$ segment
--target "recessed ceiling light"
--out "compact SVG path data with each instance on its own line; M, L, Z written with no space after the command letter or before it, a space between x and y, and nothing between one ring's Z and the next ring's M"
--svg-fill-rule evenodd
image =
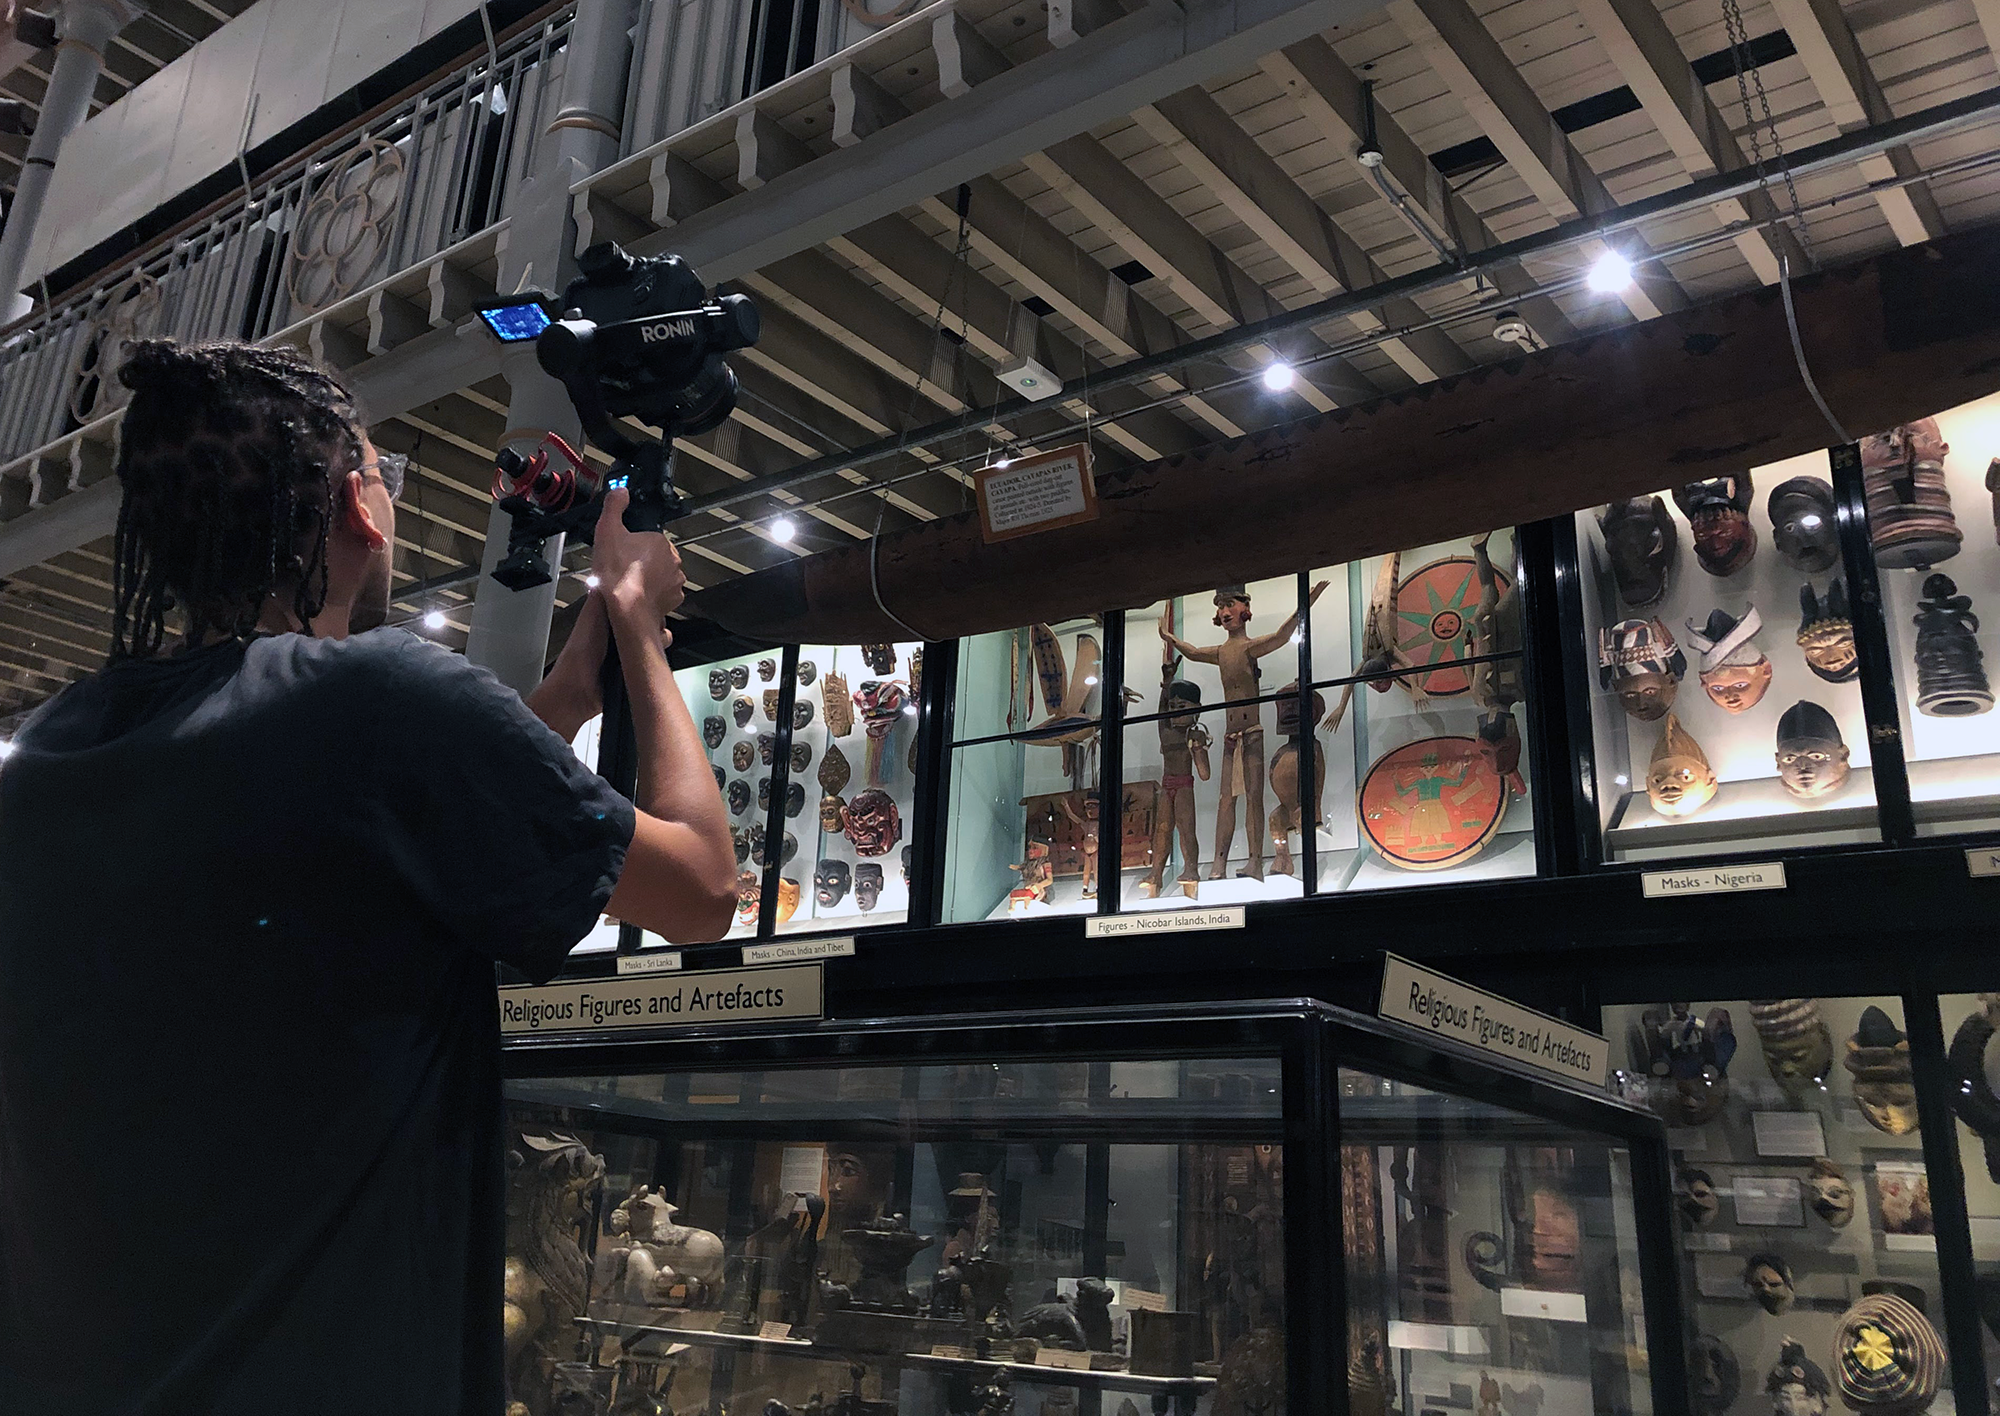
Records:
M1295 379L1295 372L1289 364L1281 360L1275 360L1263 368L1263 384L1270 391L1283 391L1292 387Z
M440 610L432 610L425 614L423 621L425 628L435 631L443 629L447 622L446 614Z
M1625 290L1631 285L1633 273L1631 262L1621 253L1614 249L1606 249L1591 266L1587 277L1589 288L1597 293L1612 294Z
M772 539L781 544L790 543L796 535L796 525L788 518L780 517L772 523L769 529Z
M584 583L588 589L594 589L599 588L601 582L599 577L594 573L590 573L584 579Z

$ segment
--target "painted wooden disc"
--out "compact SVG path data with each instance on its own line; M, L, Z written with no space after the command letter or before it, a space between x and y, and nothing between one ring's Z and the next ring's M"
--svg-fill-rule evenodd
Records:
M1395 601L1395 621L1398 647L1415 665L1454 664L1467 653L1467 636L1481 595L1474 558L1453 556L1431 562L1399 580ZM1428 696L1447 697L1467 693L1471 686L1471 672L1465 668L1451 667L1413 677L1415 685ZM1512 580L1503 571L1495 571L1503 594Z
M1495 835L1505 815L1509 795L1504 781L1486 760L1472 737L1444 736L1418 740L1385 754L1370 767L1359 789L1357 806L1360 828L1374 849L1388 861L1410 870L1433 870L1461 864L1478 855Z

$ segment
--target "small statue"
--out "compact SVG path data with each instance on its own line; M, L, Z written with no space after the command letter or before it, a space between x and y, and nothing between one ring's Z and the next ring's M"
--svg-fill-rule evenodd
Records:
M1009 913L1017 915L1027 913L1031 906L1045 904L1053 879L1049 845L1044 842L1030 840L1025 847L1026 861L1008 866L1020 875L1021 883L1009 894Z
M845 833L859 857L868 858L885 855L900 842L902 835L900 813L893 799L884 791L871 788L861 792L847 805Z
M1400 587L1400 552L1383 557L1364 617L1362 632L1362 658L1355 671L1371 690L1385 694L1398 685L1411 697L1414 708L1423 709L1429 702L1423 687L1426 677L1412 672L1416 663L1400 645L1401 625L1396 603ZM1353 698L1354 680L1343 686L1341 696L1322 726L1330 733L1337 733Z
M1843 1229L1854 1218L1856 1202L1854 1190L1839 1166L1829 1159L1822 1157L1814 1160L1804 1183L1809 1208L1832 1229Z
M704 718L702 728L702 739L706 748L711 751L721 746L726 734L726 725L722 717L710 715Z
M1472 540L1476 574L1481 588L1481 597L1468 622L1467 647L1470 656L1487 659L1472 666L1471 697L1482 712L1476 735L1483 755L1516 795L1526 795L1526 785L1519 771L1522 741L1512 709L1525 695L1522 628L1517 575L1503 587L1488 552L1490 533ZM1491 658L1497 655L1514 655L1510 658Z
M885 675L893 673L897 659L893 644L866 644L859 647L864 662L871 671L879 675Z
M837 859L825 859L820 861L815 873L815 899L821 909L830 909L837 906L845 897L851 885L851 873L848 863Z
M1161 637L1189 661L1215 665L1220 672L1224 699L1235 705L1226 708L1223 754L1223 779L1216 820L1215 855L1208 878L1223 879L1236 829L1236 803L1239 796L1244 801L1248 861L1241 875L1254 880L1264 879L1263 855L1265 832L1263 730L1260 705L1246 701L1258 697L1259 660L1289 645L1298 623L1298 611L1287 616L1272 633L1251 640L1246 631L1252 615L1250 597L1243 585L1228 585L1214 592L1215 624L1225 631L1225 639L1215 645L1197 646L1173 636L1164 618L1158 626ZM1309 592L1308 607L1315 602L1329 582L1321 581Z
M1771 1075L1788 1093L1799 1094L1822 1083L1832 1067L1832 1037L1815 998L1752 1000L1747 1006Z
M1164 665L1158 729L1162 761L1162 783L1152 845L1153 866L1139 884L1140 894L1151 897L1160 895L1172 840L1178 836L1181 865L1178 881L1188 899L1198 898L1200 855L1194 800L1195 780L1210 778L1209 735L1200 722L1201 691L1198 685L1173 678L1179 660L1169 652Z
M1718 790L1717 778L1698 742L1681 727L1675 715L1670 712L1666 716L1660 738L1651 756L1647 778L1647 796L1655 811L1663 816L1678 817L1691 815L1709 802Z
M1308 727L1319 720L1326 707L1322 696L1315 691L1311 696L1311 712L1302 725L1296 680L1284 688L1275 706L1278 730L1285 739L1270 761L1270 779L1278 804L1270 819L1274 852L1273 873L1281 876L1295 873L1289 838L1294 829L1302 833L1318 827L1324 819L1323 802L1325 762ZM1308 821L1302 803L1299 762L1302 755L1312 763L1311 813Z
M1759 539L1747 513L1754 500L1754 489L1749 472L1738 475L1710 478L1684 485L1674 491L1674 501L1689 519L1697 557L1704 570L1717 578L1733 575L1752 563Z
M905 692L900 682L871 680L863 683L853 696L853 703L862 720L867 739L865 762L867 786L878 788L884 785L883 770L888 738L904 714Z
M1693 1168L1682 1168L1677 1175L1678 1207L1689 1227L1700 1228L1714 1221L1720 1213L1720 1202L1711 1176L1704 1170Z
M1500 1384L1483 1368L1480 1372L1477 1395L1476 1416L1502 1416Z
M1849 751L1831 714L1819 704L1804 699L1785 712L1777 727L1776 767L1787 790L1796 798L1811 800L1838 790L1849 779Z
M1109 1309L1115 1294L1102 1278L1086 1277L1079 1280L1075 1297L1075 1313L1084 1338L1084 1345L1089 1351L1109 1353L1113 1350L1113 1332Z
M1801 624L1797 639L1808 665L1817 676L1830 683L1844 683L1858 677L1858 662L1848 598L1842 581L1837 578L1831 582L1824 598L1816 596L1810 584L1800 588Z
M1807 1358L1803 1345L1786 1336L1783 1340L1777 1361L1767 1377L1765 1391L1771 1402L1773 1416L1825 1416L1832 1388L1824 1371Z
M1678 528L1660 495L1616 501L1597 513L1619 598L1629 607L1643 609L1657 604L1666 594L1679 553Z
M755 712L755 706L752 699L746 694L735 698L732 704L732 713L735 724L739 729L747 728Z
M1841 556L1835 499L1832 487L1822 477L1802 476L1789 479L1774 488L1767 503L1775 544L1782 559L1794 569L1808 575L1819 575L1840 564Z
M609 1232L628 1241L610 1250L610 1290L627 1303L642 1306L669 1306L678 1287L686 1299L680 1306L693 1306L700 1293L721 1278L724 1261L723 1243L714 1233L673 1222L677 1209L660 1192L643 1185L633 1190L608 1219Z
M1087 1342L1074 1305L1069 1299L1050 1292L1042 1302L1029 1308L1015 1321L1014 1332L1017 1337L1034 1339L1043 1346L1071 1350L1087 1350Z
M1786 1259L1770 1251L1752 1254L1746 1261L1742 1281L1754 1299L1771 1315L1780 1315L1792 1307L1796 1296L1793 1276Z
M822 706L830 738L841 738L851 733L853 726L853 706L844 676L830 671L822 681Z
M778 903L776 913L776 923L782 925L786 923L794 916L801 901L801 890L800 881L784 876L779 882Z
M1847 1042L1843 1062L1852 1078L1853 1092L1858 1109L1875 1129L1896 1136L1909 1134L1919 1129L1908 1039L1881 1008L1870 1004L1862 1014L1855 1034Z
M1067 795L1057 798L1057 804L1066 817L1080 828L1080 849L1082 856L1082 898L1095 899L1098 887L1100 801L1095 791L1084 795L1084 811L1079 814Z
M1926 418L1863 439L1860 448L1868 521L1877 564L1888 569L1928 568L1957 554L1963 538L1955 523L1943 465L1949 449L1934 418Z
M871 912L876 908L884 883L883 868L879 863L865 862L856 865L854 869L854 898L858 909L865 913Z
M1918 678L1918 710L1930 716L1955 717L1979 715L1992 709L1995 700L1983 667L1983 655L1976 638L1980 620L1971 610L1971 598L1957 593L1956 584L1943 573L1933 573L1923 582L1923 595L1913 621L1917 629L1915 655Z
M1711 700L1731 714L1741 714L1762 700L1771 682L1774 667L1753 638L1761 628L1761 618L1753 605L1738 618L1719 608L1711 610L1705 625L1698 629L1692 620L1687 622L1690 644L1700 654L1699 679Z
M589 1292L589 1262L580 1241L603 1183L606 1163L575 1137L565 1133L532 1129L516 1133L508 1155L506 1255L503 1273L503 1340L508 1384L530 1416L551 1416L554 1378L578 1319L584 1314Z
M1629 619L1599 631L1600 685L1615 692L1627 714L1641 721L1656 721L1665 715L1673 703L1686 669L1686 658L1662 621L1656 619Z
M911 1231L901 1214L877 1218L841 1231L841 1238L854 1253L861 1272L851 1287L851 1307L881 1312L915 1313L919 1304L905 1285L905 1273L913 1257L934 1242L932 1236Z

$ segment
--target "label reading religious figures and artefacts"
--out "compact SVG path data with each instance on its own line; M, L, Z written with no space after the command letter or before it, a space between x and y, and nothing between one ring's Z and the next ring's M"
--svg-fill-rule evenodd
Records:
M1382 756L1369 770L1357 795L1360 827L1376 851L1389 862L1409 870L1434 870L1460 864L1478 855L1498 831L1509 801L1508 788L1471 737L1449 736L1418 740Z
M977 475L976 487L983 537L988 543L1094 520L1099 516L1087 444L1075 444L1052 452L982 469Z
M1609 1083L1611 1046L1600 1036L1385 952L1377 1017L1434 1038L1444 1038L1482 1053L1500 1065L1554 1076L1574 1084L1601 1090Z

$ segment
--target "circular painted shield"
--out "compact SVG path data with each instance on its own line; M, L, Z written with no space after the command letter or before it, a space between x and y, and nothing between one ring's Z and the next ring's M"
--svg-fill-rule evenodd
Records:
M1410 870L1434 870L1460 864L1478 855L1498 831L1508 803L1507 785L1482 754L1475 739L1458 735L1421 739L1387 753L1370 767L1360 787L1357 806L1360 828L1374 849L1388 861Z
M1399 580L1395 601L1398 647L1416 665L1453 664L1469 652L1467 643L1473 615L1479 604L1480 590L1474 559L1454 556L1429 563ZM1465 668L1451 667L1415 676L1415 683L1427 696L1444 697L1467 693L1471 686L1471 672ZM1495 574L1503 594L1510 583L1510 577L1496 569Z

